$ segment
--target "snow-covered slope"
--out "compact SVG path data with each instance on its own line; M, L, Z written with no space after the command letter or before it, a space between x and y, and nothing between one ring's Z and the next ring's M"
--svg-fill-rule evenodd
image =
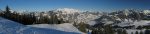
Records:
M31 27L20 24L16 22L11 21L3 18L0 18L0 34L78 34L80 33L73 32L69 32L61 31L53 29L49 29L39 28ZM45 27L46 27L46 26L45 25Z
M72 32L81 33L83 32L81 32L75 27L70 23L65 23L63 24L39 24L31 25L27 25L30 26L40 28L53 29L63 31L68 32Z
M134 25L136 27L146 25L150 25L150 21L144 20L132 22L132 20L128 21L127 20L125 21L121 21L123 22L116 24L122 27L126 26L130 26Z

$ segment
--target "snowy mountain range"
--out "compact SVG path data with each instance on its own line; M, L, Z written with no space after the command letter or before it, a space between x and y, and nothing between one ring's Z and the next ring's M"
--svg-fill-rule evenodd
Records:
M73 8L59 8L59 9L56 9L48 12L36 12L34 13L36 17L37 16L37 18L41 18L39 17L41 15L41 16L46 16L46 17L49 17L50 19L51 15L57 15L58 16L58 18L63 18L63 20L68 20L70 23L77 22L77 23L83 22L90 25L94 25L95 24L95 19L101 18L100 17L102 17L102 15L104 15L104 13L101 12L80 11L81 10L73 9ZM123 14L126 15L126 16L133 13L133 11L139 12L139 13L149 14L150 11L149 10L144 10L141 12L136 10L128 10L128 9L126 9L122 11L110 12L110 13L107 13L111 15L107 15L112 18L113 17L117 18L115 20L119 20L119 21L122 20L119 17L116 17L115 15ZM105 23L109 23L110 22L110 24L112 24L112 22L111 21L108 21L106 20L106 22ZM24 14L24 13L21 13L21 14ZM132 21L131 19L130 21ZM12 11L12 12L14 12ZM53 13L55 13L53 14ZM105 20L105 19L104 19Z
M69 22L78 22L76 23L85 22L86 23L91 21L101 16L102 15L98 12L99 13L94 12L90 12L86 11L88 12L83 12L79 10L75 9L65 8L61 9L54 10L57 11L57 16L61 17L62 18L65 20L69 20Z
M134 31L131 31L133 32L137 31L136 29L140 27L138 26L143 26L140 28L142 28L146 27L150 25L150 18L149 14L150 16L150 11L148 10L139 11L137 10L131 10L129 9L121 10L114 12L107 13L103 12L85 11L84 12L76 9L68 8L61 8L54 10L50 11L40 12L31 12L27 13L29 12L22 13L16 12L12 10L11 9L11 13L19 13L19 15L23 15L26 14L32 17L35 16L35 20L36 18L38 21L36 21L37 23L41 17L44 21L45 17L49 17L47 18L46 18L48 21L49 22L50 20L47 19L52 19L52 21L55 19L61 20L62 18L62 21L67 21L67 23L53 24L46 24L48 23L44 24L45 23L39 24L25 25L19 24L21 23L14 22L10 20L2 18L0 18L0 23L1 21L0 26L1 27L0 30L1 30L0 33L8 34L10 34L5 32L8 32L16 34L21 34L19 33L28 34L35 34L39 33L40 34L44 33L45 34L50 33L57 34L61 33L62 34L83 34L83 31L82 33L80 29L79 31L79 26L75 26L74 24L79 24L79 25L83 23L87 24L86 25L86 28L85 29L89 31L87 32L91 32L93 28L94 29L100 29L100 27L103 28L105 28L106 25L110 25L114 28L118 29L119 28L126 29L126 30L129 34L132 33L128 31L130 31L130 29L134 29ZM142 29L143 31L146 29ZM55 17L57 16L58 18ZM58 22L60 22L59 20ZM12 31L14 32L11 32Z

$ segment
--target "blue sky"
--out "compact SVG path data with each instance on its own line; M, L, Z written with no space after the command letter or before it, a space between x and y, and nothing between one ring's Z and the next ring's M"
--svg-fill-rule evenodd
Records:
M150 9L150 0L0 0L0 9L4 9L6 6L7 5L14 10L27 10L32 11L37 10L42 11L55 9L60 8L73 8L81 10L88 10L103 11L107 11L116 10L130 8L139 9L137 8L144 9Z

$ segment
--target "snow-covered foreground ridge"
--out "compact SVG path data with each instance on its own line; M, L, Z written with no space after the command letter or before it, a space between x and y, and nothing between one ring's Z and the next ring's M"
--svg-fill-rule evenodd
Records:
M72 32L83 33L81 32L75 27L70 23L64 23L62 24L41 24L29 25L28 26L40 28L41 28L54 29L67 32Z
M77 32L69 32L61 31L53 29L49 29L39 28L31 27L20 24L16 22L11 21L0 17L0 34L51 34L49 33L54 34L81 34Z

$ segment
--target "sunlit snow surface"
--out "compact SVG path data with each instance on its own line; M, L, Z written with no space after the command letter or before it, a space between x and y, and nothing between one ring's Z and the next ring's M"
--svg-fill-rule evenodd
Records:
M11 21L6 19L0 18L0 34L79 34L81 33L69 32L61 31L53 29L49 29L39 28L31 27L20 24L16 22Z
M126 26L130 26L134 25L135 27L140 26L146 25L150 25L150 21L144 20L132 22L132 20L127 21L127 20L124 21L120 23L116 25L118 25L122 27Z
M70 32L83 33L81 32L75 27L70 23L64 23L62 24L41 24L29 25L28 26L40 28L53 29L61 31Z

